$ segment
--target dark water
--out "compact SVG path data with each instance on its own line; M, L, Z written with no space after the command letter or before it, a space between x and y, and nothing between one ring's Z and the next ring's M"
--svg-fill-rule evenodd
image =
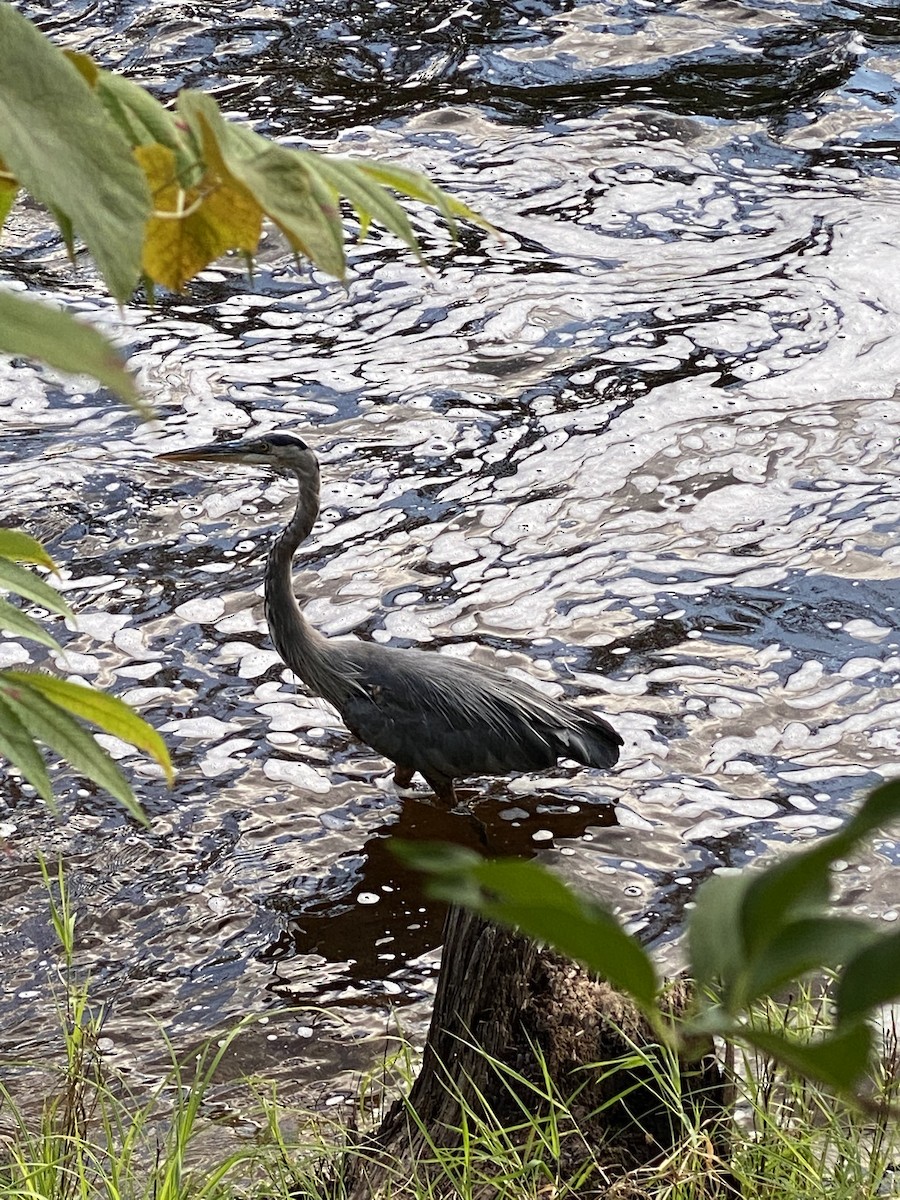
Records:
M124 315L101 299L88 262L74 275L40 213L19 209L6 231L6 279L85 313L120 337L160 418L145 428L103 396L18 360L0 367L5 520L40 533L63 568L62 588L80 616L57 668L123 695L165 734L180 774L171 793L151 766L112 740L154 822L141 832L90 787L60 771L61 825L11 776L0 798L2 1022L19 1055L45 1056L53 1034L45 1003L55 960L35 854L62 855L78 910L82 958L108 1011L111 1061L150 1081L161 1058L157 1020L182 1049L247 1013L314 1005L254 1030L239 1065L273 1074L308 1098L334 1097L378 1056L370 1041L399 1022L415 1039L427 1020L441 921L387 852L390 833L543 856L617 910L670 956L684 906L707 873L834 828L854 794L895 771L900 735L898 680L900 269L900 22L894 5L690 3L402 5L379 0L364 6L121 4L23 6L51 34L171 96L183 85L210 88L227 111L287 140L422 168L498 225L502 239L465 228L456 244L425 210L415 220L430 250L427 273L385 237L353 249L350 290L297 271L281 243L269 238L253 285L229 261L205 273L188 295ZM627 740L620 770L608 777L575 768L472 788L470 816L394 793L384 762L353 742L330 709L304 696L268 646L259 593L267 536L290 504L290 485L251 472L179 471L151 460L157 450L275 427L301 430L323 458L324 514L300 557L311 619L325 631L499 662L608 715ZM843 872L845 902L856 911L895 921L897 846L884 840ZM32 647L6 640L1 663L43 662Z

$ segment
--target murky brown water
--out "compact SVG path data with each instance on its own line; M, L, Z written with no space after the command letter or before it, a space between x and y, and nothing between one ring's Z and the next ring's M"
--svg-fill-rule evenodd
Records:
M427 1019L441 922L386 851L389 832L545 856L665 946L698 882L711 871L834 827L854 794L896 769L900 730L898 613L900 373L900 22L892 5L774 3L472 4L412 8L383 1L368 7L250 4L222 18L185 4L60 5L30 9L53 35L172 93L185 83L211 86L225 107L280 136L422 168L497 223L502 242L466 229L455 246L427 212L416 220L431 249L429 274L384 240L354 250L351 289L297 273L280 243L269 241L254 286L229 265L206 273L187 296L125 314L98 299L89 263L75 276L38 215L19 211L7 233L7 279L68 304L121 335L160 419L144 429L106 399L20 361L1 366L4 518L46 538L80 621L56 667L129 699L167 738L180 774L173 793L144 762L114 742L154 822L144 833L82 782L60 773L61 825L12 777L3 782L0 821L9 852L0 859L0 1019L19 1056L44 1056L53 1032L45 1001L55 960L35 854L63 855L97 996L108 1002L112 1061L150 1078L160 1057L159 1020L180 1049L246 1014L293 1004L319 1006L249 1034L240 1065L275 1074L310 1098L338 1095L397 1011L414 1037ZM267 533L284 518L291 487L250 472L183 471L152 462L155 451L278 427L302 431L323 457L324 514L301 556L311 618L324 631L501 662L608 714L628 742L616 775L569 770L478 789L469 818L394 794L384 762L353 742L332 712L297 689L266 639L259 588ZM886 840L845 872L847 904L894 921L897 846ZM6 640L0 663L43 662L32 647Z

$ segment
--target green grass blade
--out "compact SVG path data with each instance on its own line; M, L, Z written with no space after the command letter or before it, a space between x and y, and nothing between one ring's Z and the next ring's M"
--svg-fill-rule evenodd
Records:
M126 741L149 755L161 766L170 785L175 780L169 753L160 735L125 703L117 698L93 688L41 673L31 672L6 671L6 678L38 692L55 705L94 724L107 733Z
M13 708L0 696L0 754L21 771L25 779L34 787L45 802L56 812L51 783L42 757L31 734L16 714Z
M20 672L1 672L0 677L0 694L12 708L32 737L42 742L58 754L80 774L93 781L117 799L135 819L146 825L147 819L120 770L109 755L83 727L64 709L30 686L30 675Z
M23 636L56 650L62 650L58 643L44 628L39 622L8 602L0 598L0 628L18 636Z
M57 570L56 564L39 541L18 529L0 528L0 556L17 562L26 562L41 565L51 570Z

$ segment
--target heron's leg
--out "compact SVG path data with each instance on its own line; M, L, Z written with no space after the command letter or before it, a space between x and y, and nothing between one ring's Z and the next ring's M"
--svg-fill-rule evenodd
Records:
M414 768L397 764L394 771L393 780L394 784L399 788L407 788L410 786L414 772Z
M456 804L456 797L452 778L438 773L423 773L425 780L434 793L437 800L441 803L451 807Z

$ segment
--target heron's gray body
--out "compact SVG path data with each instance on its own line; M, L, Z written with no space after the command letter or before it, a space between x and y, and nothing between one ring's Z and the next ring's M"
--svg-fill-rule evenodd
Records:
M533 688L504 673L444 655L417 650L390 650L367 643L335 643L334 654L340 656L343 678L355 681L329 697L354 735L397 765L400 782L418 771L439 795L446 795L453 779L479 775L504 775L512 772L549 769L563 756L597 767L612 767L618 756L619 737L604 721L542 696Z
M453 780L464 777L546 769L565 757L600 769L614 766L623 740L604 719L550 698L503 672L436 652L391 648L369 643L323 637L305 619L294 597L291 568L293 552L310 531L318 512L318 467L314 454L298 438L276 434L251 442L210 446L163 456L179 460L227 459L268 466L295 474L301 491L293 519L273 544L266 567L265 588L267 618L273 643L284 661L314 693L333 704L353 734L396 765L395 780L405 786L418 771L443 801L454 801Z

